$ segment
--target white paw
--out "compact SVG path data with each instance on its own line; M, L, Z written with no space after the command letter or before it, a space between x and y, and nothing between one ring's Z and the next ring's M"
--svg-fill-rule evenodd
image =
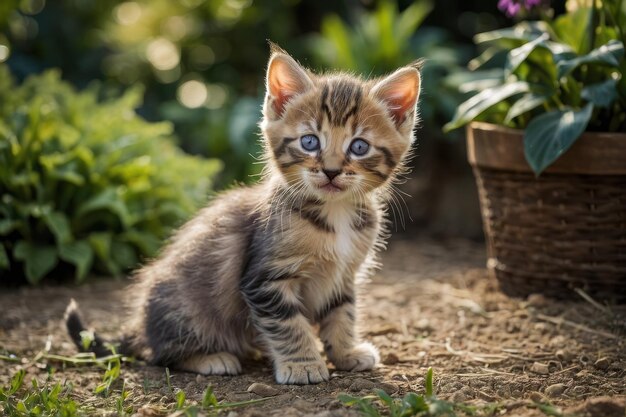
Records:
M377 349L370 342L363 342L356 346L351 350L331 358L332 361L338 370L351 371L364 371L373 369L380 362L380 356Z
M181 369L205 375L236 375L242 372L242 368L240 362L234 355L226 352L215 353L217 354L203 355L198 355L188 359L182 364Z
M276 381L280 384L293 384L298 385L315 384L329 380L329 373L324 362L320 360L319 361L303 362L293 362L287 361L275 364L275 375Z

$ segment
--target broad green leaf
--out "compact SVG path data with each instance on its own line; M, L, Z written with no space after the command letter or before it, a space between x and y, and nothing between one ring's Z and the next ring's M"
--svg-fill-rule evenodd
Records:
M21 240L14 248L13 256L17 259L23 262L27 279L30 283L35 284L38 282L56 266L58 262L57 252L56 248L52 246L38 245Z
M510 51L508 55L507 60L505 67L505 77L509 76L518 68L521 63L525 61L535 48L545 43L549 38L548 34L544 33L533 40L521 46Z
M444 131L449 131L462 126L473 120L482 113L491 107L517 94L526 93L530 91L530 86L527 82L517 81L518 82L509 83L499 86L487 89L475 95L460 105L459 106L453 120L444 126Z
M622 42L616 40L612 40L606 44L588 53L588 54L571 59L559 61L557 65L559 79L568 74L580 65L593 63L615 67L619 66L619 62L624 54L624 46Z
M120 235L120 238L127 242L131 243L139 249L142 254L149 256L151 256L155 254L161 246L163 242L156 237L154 233L141 232L136 230L131 230Z
M4 245L0 244L0 269L8 270L10 267L10 262L5 248Z
M509 123L515 118L520 115L532 110L545 102L549 96L535 93L527 93L518 99L511 107L508 112L504 121L505 125Z
M347 28L339 17L335 15L331 15L323 20L321 30L325 38L330 39L332 42L336 51L335 58L337 61L337 66L346 69L356 69L356 61L352 53L350 36Z
M109 232L96 232L89 235L88 240L90 245L98 259L104 264L108 271L110 273L115 276L120 275L120 271L116 264L113 261L111 255L112 234Z
M42 217L48 228L52 233L55 237L57 244L63 244L68 242L72 240L72 237L70 225L66 215L60 212L57 211L53 212L45 212Z
M428 1L416 1L410 4L402 13L399 17L396 28L397 32L396 39L397 43L405 42L413 35L424 20L430 13L432 11L433 7L432 1L426 0Z
M513 27L501 29L480 33L474 36L474 42L478 44L489 42L497 42L505 40L514 41L521 44L531 41L543 33L550 31L549 26L544 22L532 22L524 21Z
M138 263L138 258L135 250L132 245L126 242L120 241L114 241L111 247L111 258L120 268L125 270L130 268Z
M0 220L0 235L7 235L20 226L20 222L15 220L9 219L4 219Z
M78 241L59 245L59 257L63 260L75 266L76 270L75 279L76 277L76 282L82 282L86 277L93 263L94 253L90 245L85 241Z
M569 149L585 130L590 119L593 109L593 104L589 103L580 111L571 110L555 111L542 114L531 121L526 128L524 136L524 147L526 159L534 172L538 175Z
M554 19L552 26L558 38L570 46L580 54L590 49L587 29L585 30L589 22L590 16L590 8L580 7L573 12L563 14Z
M77 215L81 216L94 211L101 210L107 210L117 215L122 225L127 226L131 223L130 215L124 202L121 200L116 188L107 188L93 197L80 206L77 212Z
M598 107L609 107L617 97L617 79L610 79L603 82L585 86L582 90L581 96L586 100L591 102Z

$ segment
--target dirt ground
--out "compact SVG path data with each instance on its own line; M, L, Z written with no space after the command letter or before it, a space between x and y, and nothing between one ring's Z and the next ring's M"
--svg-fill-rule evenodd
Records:
M331 382L313 386L281 386L274 383L270 363L246 363L243 375L235 377L205 377L172 371L171 384L185 391L189 400L199 400L206 386L211 383L219 400L238 401L261 398L247 389L254 383L261 383L272 397L268 401L223 413L229 417L298 416L357 416L356 410L343 407L336 397L341 393L364 396L379 387L396 397L410 391L423 392L425 374L429 366L434 369L436 394L441 398L473 405L494 404L494 416L545 416L536 406L536 402L549 402L567 412L583 416L624 417L626 400L626 306L606 306L588 301L557 302L535 294L524 300L509 298L501 293L484 268L484 250L482 245L461 240L434 241L425 239L395 239L383 256L383 268L363 290L361 317L364 337L380 348L383 364L373 372L353 373L331 371ZM102 380L103 370L94 366L75 367L52 362L32 362L37 353L45 349L54 354L71 355L76 352L62 328L61 317L70 296L78 300L91 324L102 333L115 333L121 322L120 299L128 283L123 281L104 281L80 287L25 288L17 290L0 289L0 353L16 355L22 362L0 361L0 384L6 385L11 375L20 367L27 370L27 381L34 376L44 381L51 367L57 368L52 378L59 381L68 380L74 384L74 394L80 403L102 407L107 400L93 394L93 390ZM127 401L141 415L160 415L155 409L173 404L173 396L167 384L164 369L134 363L123 367L121 376L130 392Z

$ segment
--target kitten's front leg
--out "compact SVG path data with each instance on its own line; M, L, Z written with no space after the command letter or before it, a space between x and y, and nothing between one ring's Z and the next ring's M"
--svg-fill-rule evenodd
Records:
M316 384L329 379L329 374L326 365L316 347L314 335L310 324L300 311L300 303L289 279L278 281L268 281L246 286L242 288L246 300L250 309L253 321L270 352L274 363L276 382L283 384Z
M357 371L364 371L373 369L380 360L378 351L370 342L359 342L356 336L356 327L355 320L356 310L353 292L347 292L340 295L330 302L322 311L319 318L320 326L320 336L323 342L326 353L338 370Z

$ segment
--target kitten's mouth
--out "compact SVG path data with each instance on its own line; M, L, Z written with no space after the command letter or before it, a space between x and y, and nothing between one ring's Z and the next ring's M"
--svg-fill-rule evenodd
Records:
M334 193L343 191L343 188L331 182L329 182L324 185L319 187L321 189L327 192Z

